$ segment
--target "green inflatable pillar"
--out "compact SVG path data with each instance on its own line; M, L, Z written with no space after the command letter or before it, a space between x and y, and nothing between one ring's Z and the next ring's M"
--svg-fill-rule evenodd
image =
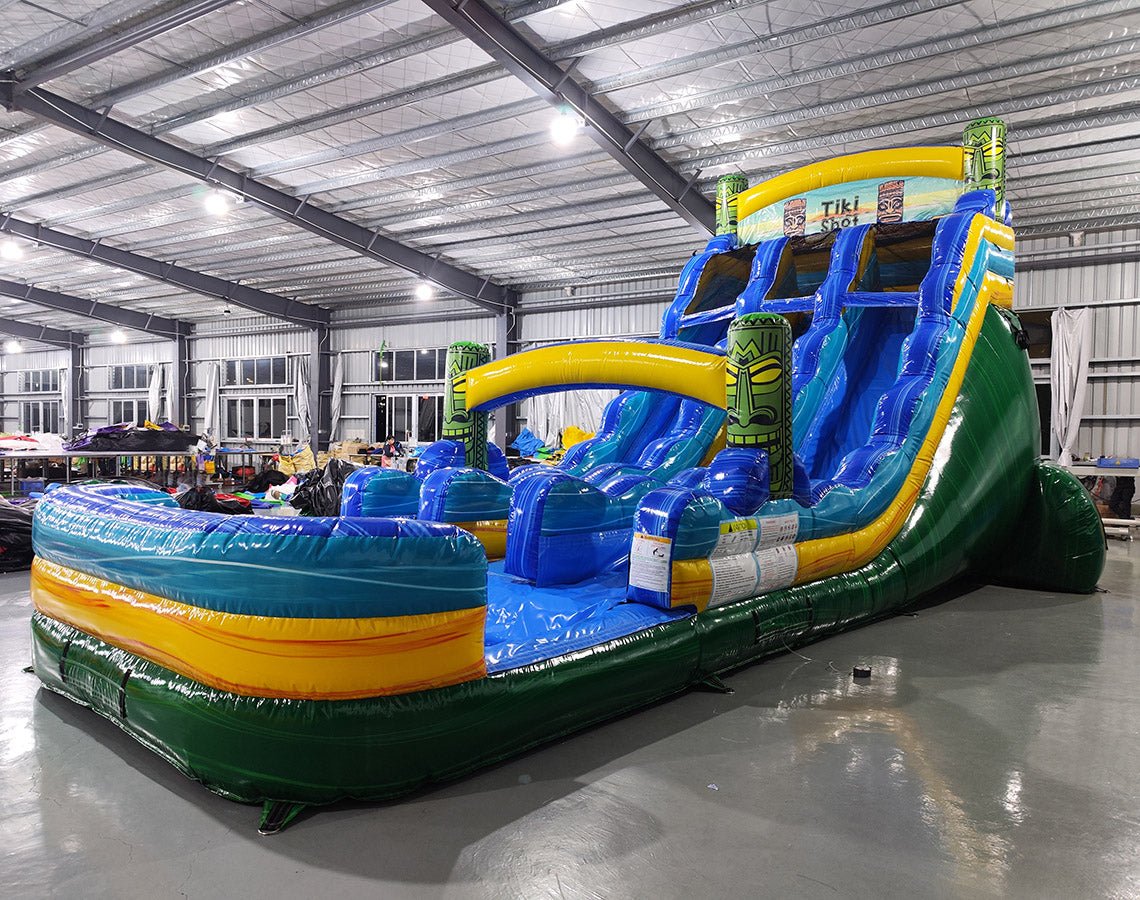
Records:
M733 321L728 333L726 373L727 447L766 449L769 457L770 495L773 500L791 497L793 490L792 408L791 387L791 327L784 317L768 313L751 313Z
M1006 126L1002 118L988 117L972 121L963 131L963 145L965 152L964 178L968 190L994 189L999 205L1004 199L1006 166L1005 160Z
M450 344L446 356L446 373L444 415L442 434L443 439L461 441L464 445L466 467L488 470L487 432L488 428L487 413L468 411L466 404L466 372L491 361L490 349L483 344L461 341Z
M746 176L737 173L721 176L716 183L716 235L733 234L737 232L738 219L737 202L737 195L748 188L748 180Z

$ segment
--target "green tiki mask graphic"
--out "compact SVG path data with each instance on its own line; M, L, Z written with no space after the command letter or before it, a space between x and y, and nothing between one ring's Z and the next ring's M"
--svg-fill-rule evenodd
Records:
M466 406L466 372L490 361L490 351L485 345L462 341L451 344L447 351L444 414L442 434L443 439L461 441L465 446L465 466L486 470L488 466L487 445L487 414L483 412L472 412Z
M963 145L965 152L965 170L964 175L967 190L993 189L1000 204L1004 199L1006 125L1000 118L989 117L972 121L963 131Z
M766 449L769 455L771 498L777 499L791 496L793 483L790 349L791 345L791 330L786 318L768 313L753 313L741 317L732 324L728 336L726 370L727 441L729 447Z
M737 195L748 188L748 177L737 173L719 177L716 184L716 235L736 234L738 222Z

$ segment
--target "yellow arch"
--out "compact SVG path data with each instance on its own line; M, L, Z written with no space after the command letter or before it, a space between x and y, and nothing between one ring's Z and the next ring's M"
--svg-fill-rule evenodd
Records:
M542 347L514 354L465 372L467 409L492 409L505 398L542 392L546 389L579 386L611 386L671 392L725 409L725 357L689 347L633 341L584 341Z
M907 148L870 151L838 157L801 167L768 180L740 194L737 201L738 215L741 220L753 212L785 199L798 196L811 190L864 179L917 177L922 176L962 181L964 172L964 148L947 146Z

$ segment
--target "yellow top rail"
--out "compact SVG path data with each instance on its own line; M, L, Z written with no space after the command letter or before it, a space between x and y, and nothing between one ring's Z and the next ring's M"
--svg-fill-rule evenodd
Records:
M808 165L777 176L741 193L737 200L738 217L742 220L750 214L785 199L798 196L815 189L866 179L918 177L923 176L963 181L965 150L961 147L946 147L936 146L869 151L835 158Z

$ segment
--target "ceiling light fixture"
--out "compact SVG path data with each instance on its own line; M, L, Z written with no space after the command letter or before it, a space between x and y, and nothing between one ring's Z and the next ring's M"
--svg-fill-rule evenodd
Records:
M565 146L571 143L580 131L584 123L580 117L568 108L564 108L550 123L551 140L558 146Z
M435 292L431 284L424 282L419 282L414 289L414 296L416 300L423 301L431 300L434 296Z
M213 190L206 193L203 199L203 205L207 213L218 216L226 214L231 208L231 197L223 191Z
M5 352L11 354L17 354L23 352L22 344L17 340L12 339L5 342L4 347Z
M13 240L6 240L0 244L0 258L6 261L16 261L22 259L24 255L24 251L20 244Z
M117 344L125 344L127 341L127 334L121 329L116 329L110 333L110 337L111 341Z

